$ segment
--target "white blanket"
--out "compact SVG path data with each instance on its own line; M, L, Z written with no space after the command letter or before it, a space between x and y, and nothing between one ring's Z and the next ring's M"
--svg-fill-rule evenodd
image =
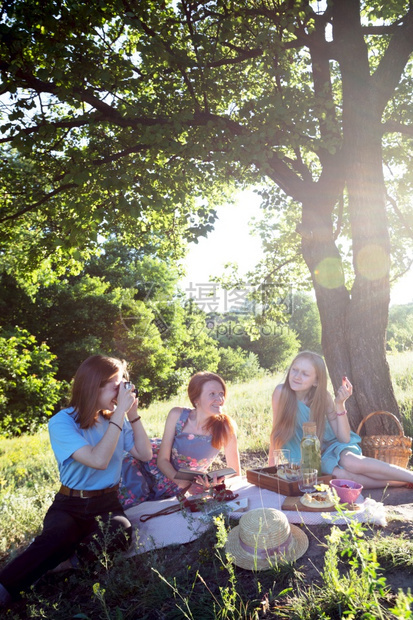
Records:
M144 522L139 521L142 515L151 514L178 503L175 497L165 500L143 503L128 509L125 512L134 527L135 537L134 543L128 553L129 556L170 545L188 543L200 537L209 528L213 518L203 513L191 513L185 510L167 515L156 516ZM360 521L386 525L385 510L383 504L369 498L365 499L361 495L357 502L360 506L360 510L350 513L351 516L339 516L337 512L324 512L284 511L290 523L320 524L327 521L343 525L350 517ZM248 499L248 510L260 507L270 507L280 510L286 497L258 487L247 482L246 478L235 478L227 483L233 492L239 495L238 499ZM240 518L243 513L231 511L231 517Z

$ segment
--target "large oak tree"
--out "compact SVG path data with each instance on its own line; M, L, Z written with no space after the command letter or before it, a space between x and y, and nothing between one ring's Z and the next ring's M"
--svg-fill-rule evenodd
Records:
M150 237L157 253L179 252L181 240L205 231L214 220L209 211L227 187L268 181L301 206L300 234L302 254L312 277L322 324L322 345L333 383L336 388L344 371L351 378L356 390L350 406L353 424L372 410L384 409L398 412L384 350L389 305L391 254L388 201L409 227L401 199L386 189L383 152L388 170L394 166L408 193L412 180L407 169L413 132L411 96L413 36L413 3L400 0L330 0L326 3L301 0L206 0L157 3L151 0L89 0L86 4L71 0L10 0L2 3L0 58L3 100L0 142L3 146L0 221L11 266L68 248L85 251L102 236L115 232L146 243ZM347 223L351 231L352 277L344 278L343 254L337 242L338 230Z

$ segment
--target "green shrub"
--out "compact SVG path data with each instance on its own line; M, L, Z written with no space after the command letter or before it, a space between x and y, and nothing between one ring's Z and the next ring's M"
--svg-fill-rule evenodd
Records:
M288 323L289 328L296 333L300 344L300 349L313 351L322 354L321 341L321 323L318 310L317 305L312 296L307 293L294 293L291 298L291 314Z
M287 327L271 321L259 327L259 338L252 341L248 348L258 356L261 367L273 372L277 372L283 369L292 359L298 352L300 348L300 344L295 332Z
M0 435L11 436L26 432L33 432L51 416L57 404L61 401L68 384L55 380L56 369L55 362L56 357L51 354L45 342L39 345L34 337L24 330L17 327L10 331L0 330Z
M228 348L219 349L220 359L218 366L218 373L223 377L225 381L234 382L243 382L256 377L262 376L264 371L260 367L259 361L257 355L251 352L247 352L238 347L236 349Z
M408 304L398 305L390 307L389 312L389 318L387 332L387 349L393 352L398 352L411 351L413 347L413 304Z

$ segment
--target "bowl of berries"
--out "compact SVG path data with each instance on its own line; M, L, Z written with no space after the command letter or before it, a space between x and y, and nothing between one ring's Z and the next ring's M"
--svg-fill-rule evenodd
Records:
M363 488L361 484L350 480L342 479L334 479L330 481L330 485L336 492L341 502L350 504L355 502L359 496Z

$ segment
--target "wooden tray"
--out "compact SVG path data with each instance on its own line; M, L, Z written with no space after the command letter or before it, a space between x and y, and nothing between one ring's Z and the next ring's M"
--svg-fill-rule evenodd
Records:
M300 502L300 497L286 497L282 505L282 510L297 510L305 512L332 512L336 510L334 506L324 508L316 507L310 507L305 505ZM360 504L341 504L344 510L352 511L356 511L360 510Z
M277 472L277 467L274 466L270 467L258 468L250 470L247 470L247 481L259 487L276 492L281 495L292 496L300 495L301 493L298 487L298 481L293 482L282 479L275 475ZM326 475L318 478L318 484L328 484L333 477L330 475Z

